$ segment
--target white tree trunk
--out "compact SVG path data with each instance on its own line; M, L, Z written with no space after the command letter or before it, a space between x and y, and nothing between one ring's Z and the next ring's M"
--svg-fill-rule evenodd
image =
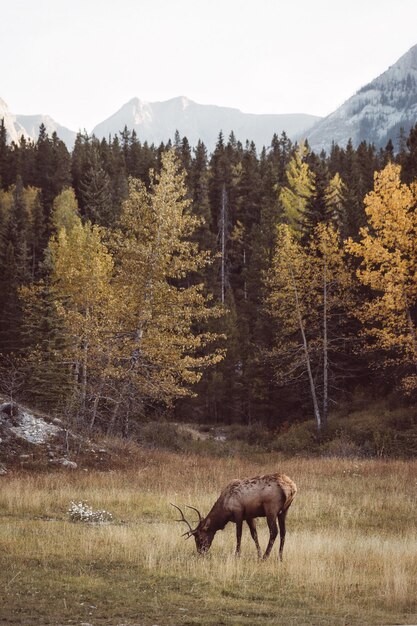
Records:
M318 430L321 430L322 422L317 397L316 390L312 373L310 358L307 339L305 333L304 325L301 313L298 292L292 269L290 267L290 271L296 306L297 317L302 338L304 352L307 371L309 380L314 412Z

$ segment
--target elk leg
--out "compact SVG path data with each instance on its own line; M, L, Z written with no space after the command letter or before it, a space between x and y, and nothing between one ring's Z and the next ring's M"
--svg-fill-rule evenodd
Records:
M248 518L247 523L249 527L252 538L255 543L259 560L262 556L262 554L258 539L258 537L256 527L256 523L254 519L249 519Z
M236 521L236 537L237 541L236 550L236 556L240 556L241 544L242 533L243 523L243 519L242 521L241 519Z
M263 560L266 560L269 556L273 546L276 538L278 534L278 529L275 515L267 515L267 522L269 529L270 534L270 538L265 552L263 556Z
M278 520L280 533L280 537L279 558L281 562L283 557L283 552L285 540L286 530L285 521L288 509L284 510L282 510L278 515Z

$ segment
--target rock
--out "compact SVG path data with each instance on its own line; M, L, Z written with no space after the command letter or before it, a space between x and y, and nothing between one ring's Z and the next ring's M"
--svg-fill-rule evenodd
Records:
M50 438L58 435L61 429L57 426L49 423L39 417L37 417L26 411L22 411L19 420L19 425L11 428L12 431L19 437L33 444L42 444L47 442Z
M5 466L1 464L0 465L0 475L3 475L7 474L7 470Z
M4 413L10 417L15 416L18 414L19 409L17 403L13 402L8 402L0 404L0 412Z
M60 465L69 469L75 469L78 467L76 462L75 464L75 462L65 458L66 457L61 457L63 458L55 459L51 459L50 462L51 463L55 464Z

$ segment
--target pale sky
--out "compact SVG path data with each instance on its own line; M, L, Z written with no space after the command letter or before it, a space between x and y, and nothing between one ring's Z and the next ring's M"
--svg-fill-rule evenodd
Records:
M325 116L330 113L362 86L384 71L417 42L417 0L0 0L0 96L15 114L48 114L61 124L75 130L90 130L134 97L150 101L164 100L182 95L199 103L236 107L247 113L307 113Z

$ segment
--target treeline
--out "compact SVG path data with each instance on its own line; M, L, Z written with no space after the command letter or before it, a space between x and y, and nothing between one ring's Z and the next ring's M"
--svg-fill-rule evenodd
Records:
M318 425L324 426L333 403L347 402L358 389L385 393L395 391L402 400L413 395L415 389L417 272L416 227L417 127L400 140L400 152L395 155L390 141L383 151L363 142L358 148L333 146L329 155L312 153L306 144L293 144L284 133L258 154L253 143L240 144L232 134L226 140L221 133L211 156L201 141L194 149L177 132L172 144L148 145L126 130L108 141L79 134L71 154L55 133L50 138L42 126L37 141L8 144L4 124L0 123L0 282L1 294L0 335L2 392L16 393L44 408L66 410L86 425L127 432L132 420L168 408L182 418L209 421L240 421L269 420L275 424L314 415Z

